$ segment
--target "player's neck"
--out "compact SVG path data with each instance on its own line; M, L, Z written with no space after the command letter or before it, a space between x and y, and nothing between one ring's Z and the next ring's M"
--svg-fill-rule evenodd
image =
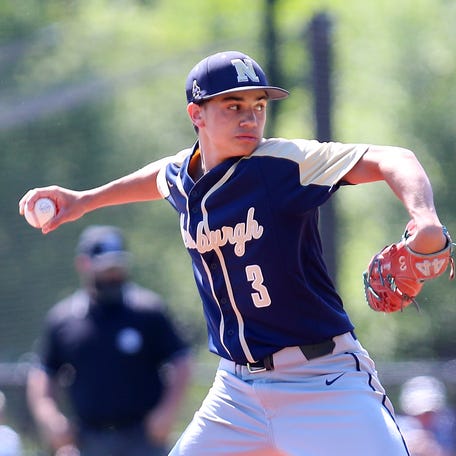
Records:
M217 154L205 153L202 148L201 143L200 146L196 151L190 163L189 169L189 173L193 180L196 181L213 168L225 160Z

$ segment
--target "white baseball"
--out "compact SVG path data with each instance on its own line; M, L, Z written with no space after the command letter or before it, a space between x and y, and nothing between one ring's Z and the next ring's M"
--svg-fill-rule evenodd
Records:
M28 223L32 226L36 228L40 228L56 214L56 208L55 203L51 199L47 198L39 198L35 203L34 210L30 211L26 205L24 212L24 215Z

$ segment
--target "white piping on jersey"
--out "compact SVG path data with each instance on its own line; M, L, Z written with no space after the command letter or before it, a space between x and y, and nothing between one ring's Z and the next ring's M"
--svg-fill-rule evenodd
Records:
M192 152L192 148L188 148L183 150L172 156L166 157L161 159L157 162L157 166L160 165L160 168L156 180L157 187L160 193L164 199L168 198L170 195L169 187L168 186L169 184L166 179L166 172L167 164L172 163L176 164L181 166L186 157ZM182 194L181 188L179 189Z
M182 195L186 198L187 198L187 212L188 210L188 200L187 195L185 191L180 173L176 176L176 184L177 188L181 194Z
M224 328L225 328L222 310L214 289L212 277L208 266L201 253L200 254L201 260L205 270L207 278L209 282L211 290L211 293L219 309L220 315L219 338L222 345L226 352L232 357L231 353L227 347L224 342ZM184 245L188 248L188 241L192 242L190 231L190 217L189 200L188 196L182 187L183 194L186 198L186 202L187 224L185 228L185 232L181 233L184 241ZM182 231L183 223L186 214L181 214L181 221L180 225ZM179 178L180 185L182 185L180 177ZM179 184L178 186L180 191Z
M248 362L254 362L255 360L251 353L245 338L244 329L245 327L243 318L236 305L231 284L229 280L228 273L220 247L214 245L213 251L216 253L219 259L223 274L230 302L238 323L239 331L239 335L238 333L240 343ZM208 220L208 213L205 206L206 201L212 193L225 184L225 183L234 172L239 162L232 165L221 179L206 193L201 202L202 217L203 225L207 235L210 231ZM220 338L224 347L223 336L224 322L220 304L212 288L212 281L209 269L205 263L205 268L209 278L214 299L219 307L221 315L220 334Z
M202 263L204 267L210 286L212 295L219 309L220 315L219 337L222 345L228 354L232 357L231 353L225 344L223 340L224 328L224 322L223 315L220 304L218 300L214 290L213 281L210 273L210 269L202 256L200 254ZM190 216L188 215L187 220L187 225L185 229L185 233L182 231L182 235L184 242L187 248L187 243L186 239L190 238L189 229L189 222ZM181 220L180 225L182 230L185 215L181 213L180 220ZM188 198L187 201L187 213L190 214L188 206Z
M210 270L205 260L201 257L202 262L208 279L210 284L211 290L212 295L218 306L220 314L219 337L221 343L224 348L228 354L232 357L232 356L227 346L225 345L224 340L224 331L225 327L223 315L221 307L217 297L216 296L214 289L213 282L210 272Z
M209 267L203 257L200 251L200 255L201 261L205 270L207 278L209 282L212 296L218 307L220 315L219 338L222 345L226 352L232 357L231 353L227 347L224 342L224 328L225 328L222 310L214 289L213 282ZM187 196L186 202L187 224L185 228L183 228L185 215L181 213L180 220L181 234L186 248L189 248L189 244L194 244L193 238L192 240L189 229L190 219L190 211L188 206L189 200Z

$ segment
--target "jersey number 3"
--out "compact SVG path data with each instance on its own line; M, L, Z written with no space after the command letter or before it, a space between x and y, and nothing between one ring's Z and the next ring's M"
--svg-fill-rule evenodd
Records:
M263 282L264 278L260 266L256 265L250 265L245 268L247 278L255 292L251 293L252 299L255 306L259 308L268 306L272 303L267 289Z

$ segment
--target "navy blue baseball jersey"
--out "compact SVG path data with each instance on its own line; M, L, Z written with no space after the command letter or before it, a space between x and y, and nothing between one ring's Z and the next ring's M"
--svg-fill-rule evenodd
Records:
M319 342L354 329L325 267L318 227L318 208L338 189L341 179L356 163L367 149L368 145L332 143L323 143L307 140L263 139L260 145L250 156L230 158L212 169L196 182L190 177L189 168L195 155L199 154L198 143L163 162L157 181L161 193L179 213L183 241L191 256L196 283L202 299L208 330L210 351L241 364L256 361L285 347Z

